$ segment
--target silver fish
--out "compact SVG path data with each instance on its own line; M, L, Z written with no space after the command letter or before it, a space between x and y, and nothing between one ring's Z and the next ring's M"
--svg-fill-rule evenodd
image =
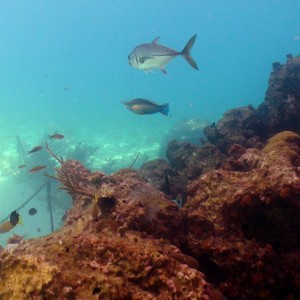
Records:
M168 74L167 73L164 66L177 56L180 55L184 57L187 61L194 69L199 70L197 65L190 53L194 43L197 35L193 35L187 43L183 50L180 53L174 50L163 46L158 44L159 37L155 38L152 43L142 44L134 48L128 56L129 64L135 68L147 71L152 69L159 68L164 74Z
M167 116L168 116L169 110L169 105L168 103L164 104L159 104L149 100L140 98L136 99L125 102L122 102L126 107L129 110L137 114L142 115L150 114L161 113Z

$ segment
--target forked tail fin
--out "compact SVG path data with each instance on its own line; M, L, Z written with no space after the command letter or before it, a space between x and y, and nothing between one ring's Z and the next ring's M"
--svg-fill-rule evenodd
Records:
M167 116L168 116L169 110L169 103L164 104L160 105L161 110L160 111L161 113Z
M199 69L195 61L192 57L190 53L194 43L197 36L198 35L194 35L194 36L189 39L191 40L189 40L184 48L180 53L194 69L199 70Z

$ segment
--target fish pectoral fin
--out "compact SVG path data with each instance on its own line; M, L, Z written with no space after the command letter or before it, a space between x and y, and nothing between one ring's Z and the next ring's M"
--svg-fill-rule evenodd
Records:
M162 71L165 75L169 75L168 74L164 67L160 67L161 73Z
M152 57L148 57L147 56L139 58L139 63L143 64L146 60L152 59Z
M157 44L158 44L158 43L160 36L156 37L152 42L152 43Z
M147 74L148 73L153 73L155 72L151 69L147 69L143 71Z

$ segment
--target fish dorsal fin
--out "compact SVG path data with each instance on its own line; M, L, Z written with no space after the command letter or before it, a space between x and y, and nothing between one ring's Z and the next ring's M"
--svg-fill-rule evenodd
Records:
M152 42L152 43L157 44L159 40L160 36L156 37Z

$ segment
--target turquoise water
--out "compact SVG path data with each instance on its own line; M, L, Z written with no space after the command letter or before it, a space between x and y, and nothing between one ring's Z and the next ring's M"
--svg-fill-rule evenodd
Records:
M41 143L44 137L56 131L66 135L59 148L63 156L73 158L75 146L98 148L86 161L91 169L103 169L109 173L121 167L128 167L140 150L141 156L136 166L148 159L156 158L159 154L160 144L172 126L185 119L196 118L210 122L217 121L226 110L250 104L256 107L263 101L273 61L285 62L287 53L297 55L300 51L300 4L299 0L231 1L157 1L19 1L0 1L0 122L1 128L0 143L0 220L21 204L39 185L41 179L36 182L18 170L19 160L15 138L19 135L26 151ZM168 77L158 70L151 73L145 73L129 66L127 56L136 45L149 42L159 35L161 44L180 51L193 34L198 35L191 53L201 70L196 71L189 66L183 58L179 57L166 66ZM141 97L161 103L169 102L172 118L161 115L141 116L131 113L119 102ZM30 219L21 226L14 229L15 233L32 236L36 229L28 225L36 217L47 228L41 234L48 233L48 210L41 208L37 216L28 217L27 210L31 204L19 212ZM57 227L64 209L57 206ZM0 236L2 245L10 233ZM39 204L45 200L41 197Z

